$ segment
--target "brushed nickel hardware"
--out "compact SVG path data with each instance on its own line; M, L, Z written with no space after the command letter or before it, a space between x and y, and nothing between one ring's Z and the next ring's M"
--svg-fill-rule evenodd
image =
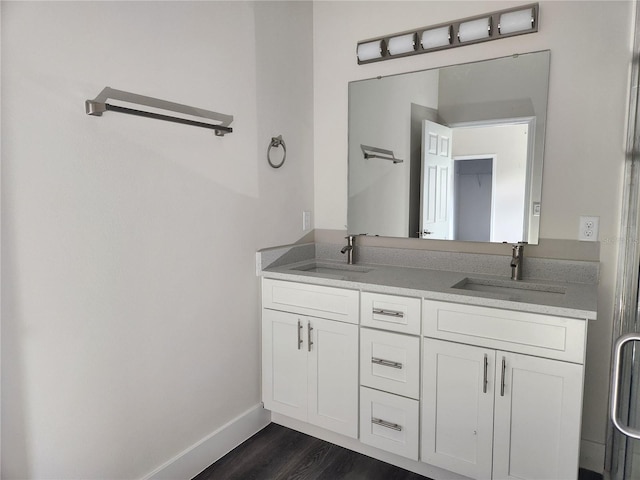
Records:
M371 358L371 363L379 365L398 369L402 369L403 368L403 364L399 362L392 361L374 357Z
M483 383L483 393L487 394L488 378L488 355L484 353L484 362Z
M311 333L313 329L310 322L309 321L307 325L308 329L308 333L307 337L308 341L308 350L310 353L312 349L312 345L315 343L312 340L312 335Z
M352 266L355 262L354 250L355 248L355 241L356 235L349 235L344 238L347 239L347 245L342 248L340 252L343 254L347 253L347 263Z
M298 350L301 350L303 341L302 336L302 331L303 327L302 323L300 319L298 319L298 328L297 332L298 340Z
M286 159L286 146L281 134L276 137L272 137L267 152L267 157L269 165L273 168L280 168L284 163ZM278 163L274 163L271 158L271 152L272 148L277 148L282 145L283 151L283 156L282 160Z
M516 244L512 245L512 256L510 264L511 268L511 280L521 280L523 276L523 269L524 247L528 242L519 242Z
M85 110L88 115L100 116L107 111L111 111L150 118L206 128L215 130L215 136L222 136L233 131L229 126L233 121L233 116L154 98L105 87L95 99L85 101ZM199 117L219 122L221 124L212 124L179 117L176 117L119 106L106 103L108 99L141 105L191 116Z
M505 393L505 384L506 364L506 358L502 357L501 379L501 384L500 395L504 397Z
M402 426L395 423L384 421L384 420L373 417L372 416L371 423L377 425L394 430L398 431L402 431L403 427Z
M400 318L404 318L404 312L396 311L392 310L378 309L374 308L372 313L375 314Z
M396 158L393 151L385 149L363 145L361 143L361 149L363 153L364 159L370 159L374 158L392 161L394 164L403 163L403 160Z
M505 38L517 35L528 34L538 32L539 3L533 3L456 20L427 26L383 36L368 39L357 42L356 51L356 58L359 65L420 54Z

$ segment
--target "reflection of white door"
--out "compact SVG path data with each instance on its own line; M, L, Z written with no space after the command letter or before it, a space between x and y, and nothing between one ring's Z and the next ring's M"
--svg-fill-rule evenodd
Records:
M423 124L422 149L421 223L420 237L430 239L452 239L452 224L453 164L451 155L452 137L453 130L443 125L425 120Z

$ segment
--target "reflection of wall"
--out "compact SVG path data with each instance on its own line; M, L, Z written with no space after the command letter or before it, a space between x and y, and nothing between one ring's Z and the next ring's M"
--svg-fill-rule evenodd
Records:
M494 203L494 215L492 228L493 234L491 241L498 241L517 242L522 240L525 203L525 192L528 142L527 135L528 125L524 124L483 127L456 128L454 138L452 150L454 158L460 156L479 155L495 155L495 189L493 193Z
M374 233L385 236L407 236L409 225L409 202L411 186L412 150L416 142L411 140L412 116L421 116L437 107L437 74L432 71L411 77L395 77L392 82L387 79L354 84L350 89L349 156L349 174L350 182L348 231L354 233ZM364 159L360 148L361 144L390 150L405 162L396 164L382 159ZM411 107L416 103L423 108Z
M548 60L547 55L528 55L516 57L509 57L489 62L479 62L473 64L473 75L470 79L467 66L463 65L440 70L439 113L443 122L449 124L482 120L532 116L538 116L542 122L547 107L546 78L541 78L538 72L547 68ZM538 129L544 129L544 124L539 124ZM528 93L525 99L522 95L523 91ZM532 97L529 93L538 95Z

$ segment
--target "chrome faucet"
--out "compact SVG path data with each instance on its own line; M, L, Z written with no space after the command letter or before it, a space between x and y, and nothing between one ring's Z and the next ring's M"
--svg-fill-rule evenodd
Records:
M512 245L512 257L510 265L511 267L511 280L521 280L523 275L523 269L524 247L528 242L519 242L516 244Z
M355 257L354 252L356 235L349 235L344 238L347 239L347 245L341 249L341 253L343 254L347 253L347 262L350 266L355 263Z

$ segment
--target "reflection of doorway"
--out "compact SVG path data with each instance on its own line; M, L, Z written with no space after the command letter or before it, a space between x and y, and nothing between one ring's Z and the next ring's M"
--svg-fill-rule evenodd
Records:
M493 165L491 235L489 241L496 242L515 242L527 239L530 207L530 190L529 186L531 179L532 137L531 124L523 119L513 119L509 121L503 119L498 123L485 122L455 126L454 131L453 158L487 158L493 155L496 159Z
M453 226L452 222L453 164L451 156L452 136L453 129L432 121L424 120L423 125L422 148L422 177L421 200L421 226L420 233L422 238L433 239L452 239Z
M493 214L494 166L495 157L486 155L482 156L476 156L454 157L454 226L454 236L455 240L472 241L491 241L492 237Z

